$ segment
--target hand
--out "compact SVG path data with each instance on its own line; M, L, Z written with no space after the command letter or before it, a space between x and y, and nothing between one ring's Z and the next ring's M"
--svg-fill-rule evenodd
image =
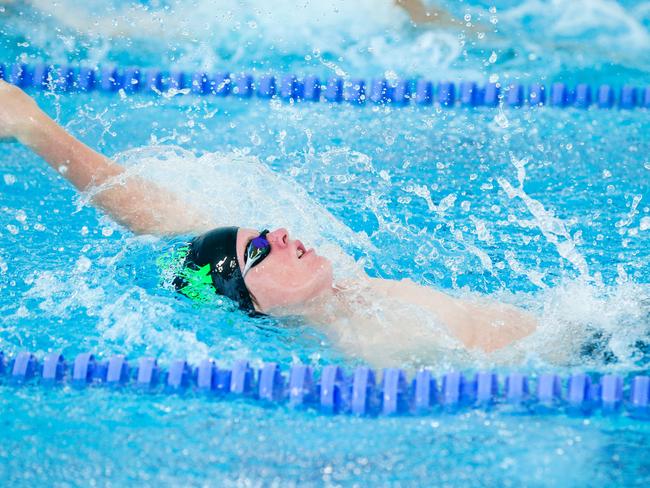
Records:
M27 136L32 129L37 125L38 116L42 113L33 99L26 94L19 88L0 79L0 141L10 141Z

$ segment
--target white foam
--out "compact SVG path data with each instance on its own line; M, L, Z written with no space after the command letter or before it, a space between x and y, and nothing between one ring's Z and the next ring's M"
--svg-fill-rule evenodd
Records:
M390 0L360 0L353 2L338 0L305 3L286 0L273 2L272 7L263 0L248 1L224 0L217 5L211 0L196 1L190 8L180 0L165 2L165 8L146 5L113 6L111 2L80 3L73 0L32 0L31 5L47 15L46 22L52 22L70 36L71 45L59 44L48 46L53 50L61 50L61 56L77 42L82 42L88 50L88 60L100 63L107 58L112 46L127 39L157 53L161 46L175 45L174 61L182 67L211 69L264 58L277 53L295 54L299 57L309 56L339 75L347 76L337 60L341 59L357 68L357 75L370 72L395 71L402 73L425 72L434 69L440 75L446 73L451 63L462 55L462 43L456 32L436 31L409 32L408 15ZM31 42L44 45L50 44L49 36L35 35ZM110 11L110 16L96 15L103 11Z
M130 246L143 238L128 238L123 242L117 255L106 255L94 263L85 255L78 256L75 266L71 270L35 271L25 280L30 287L23 297L28 300L37 300L38 311L21 306L13 317L15 319L44 314L50 319L59 318L67 319L82 310L85 315L91 318L89 323L96 323L95 330L87 330L86 334L91 340L97 332L101 338L99 350L126 353L138 348L145 348L153 354L169 358L178 355L187 357L195 362L206 357L208 352L208 345L198 340L193 332L178 329L174 322L177 311L169 304L138 286L132 286L125 289L114 280L115 264L123 259ZM88 273L93 266L98 268L95 273Z
M558 285L527 297L523 294L500 297L504 300L517 302L536 312L540 326L535 333L515 346L498 354L497 358L510 363L529 363L535 365L580 366L584 368L596 367L619 371L637 370L639 366L635 362L640 359L639 341L648 341L648 325L650 321L650 285L630 282L607 286L598 285L583 279L565 279ZM580 354L585 345L590 345L599 350L608 350L615 356L615 360L605 366L603 357L597 354Z
M574 39L583 42L585 50L594 44L606 49L618 48L621 54L634 50L646 49L650 41L650 34L634 11L628 11L620 4L613 0L528 0L515 7L501 11L498 17L511 25L520 25L525 19L537 27L528 31L532 37L539 34L544 36L545 42L554 41L559 44L562 40ZM583 40L587 35L590 39L589 44Z
M99 322L98 329L101 334L102 340L111 342L111 348L115 350L115 344L119 344L123 351L128 351L146 345L148 353L170 357L184 357L195 364L209 356L209 346L198 339L193 331L183 330L176 327L172 321L177 312L171 305L149 295L144 289L137 287L132 287L110 302L103 305L98 311Z
M357 272L358 268L348 254L354 250L371 250L375 248L364 233L355 233L312 198L305 190L290 179L274 172L256 158L243 152L223 153L206 153L201 156L174 146L151 146L130 151L117 155L117 159L126 165L130 174L142 175L175 192L192 204L206 209L213 215L217 225L237 225L256 229L286 227L292 237L301 239L306 246L319 248L319 253L334 261L336 279L346 278Z

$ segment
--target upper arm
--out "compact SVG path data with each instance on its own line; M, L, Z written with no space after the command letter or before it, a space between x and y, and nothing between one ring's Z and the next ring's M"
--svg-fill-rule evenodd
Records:
M138 234L171 235L198 233L202 233L214 227L214 222L206 213L189 204L176 194L140 177L132 176L124 178L123 183L104 185L92 196L92 201L108 213L117 221Z

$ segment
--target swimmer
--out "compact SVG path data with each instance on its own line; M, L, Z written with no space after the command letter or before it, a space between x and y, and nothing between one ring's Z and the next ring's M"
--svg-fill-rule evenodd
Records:
M49 0L0 0L0 6L5 5L17 7L29 6L45 13L50 17L56 20L61 27L72 29L80 33L89 33L88 26L92 26L92 31L108 36L137 37L145 29L150 36L164 36L169 27L163 26L152 18L152 14L145 9L133 7L124 10L120 13L131 21L127 23L117 22L115 18L101 18L91 17L82 10L78 10L72 15L66 4L60 4L54 3ZM441 28L456 27L468 29L466 23L459 21L447 11L441 8L427 6L420 0L392 0L394 5L407 14L410 22L416 27L437 27ZM374 7L373 2L356 6L361 10ZM11 13L11 9L5 9L4 13Z
M436 8L427 8L421 0L395 0L395 4L407 12L412 23L416 26L430 25L445 26L457 26L462 24L452 17L447 11Z
M217 228L209 216L183 202L183 198L141 177L127 175L124 167L96 152L75 138L42 111L32 99L17 87L0 80L0 140L16 140L32 150L82 192L93 192L92 203L135 233L161 236L196 235L176 255L173 284L178 292L192 299L200 300L218 295L226 296L247 313L299 317L328 335L341 350L377 366L430 361L431 353L449 348L491 353L516 343L534 332L537 326L534 316L517 307L483 298L458 298L408 280L399 281L368 277L364 274L346 283L334 283L332 263L281 228L272 230L231 227Z

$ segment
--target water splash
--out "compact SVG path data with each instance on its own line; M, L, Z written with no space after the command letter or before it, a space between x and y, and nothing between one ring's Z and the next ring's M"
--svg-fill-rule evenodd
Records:
M207 210L213 217L217 225L236 225L258 229L284 227L301 239L309 247L318 247L319 252L335 262L335 276L339 279L349 277L358 271L358 267L349 254L355 251L371 252L375 247L365 234L354 232L308 195L304 188L287 178L274 172L245 151L237 151L229 154L221 153L206 153L200 156L175 146L151 146L121 153L115 158L128 168L127 174L143 176L180 195L190 204Z
M511 200L517 198L521 200L533 217L532 223L540 230L548 242L552 243L560 256L572 264L579 272L582 277L586 278L590 277L588 266L584 257L578 250L578 245L568 230L565 222L551 210L546 209L542 203L528 195L524 189L524 183L526 175L525 166L527 159L518 160L512 155L512 163L517 169L518 186L514 187L510 182L503 177L496 178L498 183Z

